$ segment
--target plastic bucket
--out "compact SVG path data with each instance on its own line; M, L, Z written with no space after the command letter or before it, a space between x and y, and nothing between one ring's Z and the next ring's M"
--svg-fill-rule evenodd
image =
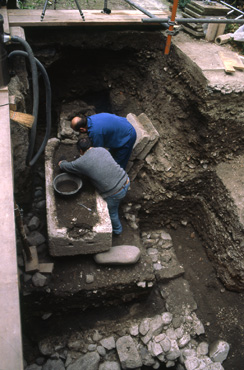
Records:
M81 179L75 175L66 173L63 173L56 176L53 181L53 186L56 192L64 196L76 194L82 187L83 183Z

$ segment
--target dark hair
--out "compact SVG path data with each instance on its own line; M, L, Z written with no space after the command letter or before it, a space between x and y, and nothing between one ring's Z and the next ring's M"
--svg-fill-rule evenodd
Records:
M77 143L77 148L79 151L82 150L84 152L89 149L92 145L92 143L89 137L87 135L87 137L79 139Z
M85 116L81 116L83 117L80 117L80 121L78 121L75 125L74 129L75 131L79 131L81 127L82 128L85 128L87 125L87 118Z

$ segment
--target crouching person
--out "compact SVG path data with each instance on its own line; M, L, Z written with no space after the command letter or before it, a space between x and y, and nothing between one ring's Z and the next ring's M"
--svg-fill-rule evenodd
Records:
M92 147L89 137L81 138L77 143L77 147L80 154L79 158L71 162L64 160L59 162L58 164L61 170L75 174L79 176L84 175L88 177L101 196L104 198L107 203L112 225L114 235L120 235L122 232L122 226L119 217L119 206L121 201L125 196L128 190L130 183L129 177L123 168L121 168L106 149L101 147Z

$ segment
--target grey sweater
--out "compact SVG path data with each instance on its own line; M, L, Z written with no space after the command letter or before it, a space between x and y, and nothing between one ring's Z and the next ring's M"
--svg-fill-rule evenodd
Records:
M128 179L127 173L120 167L107 150L101 147L95 148L92 147L88 150L81 156L77 159L71 162L63 161L60 164L60 169L77 175L85 175L90 178L91 181L102 197L105 198L119 191Z

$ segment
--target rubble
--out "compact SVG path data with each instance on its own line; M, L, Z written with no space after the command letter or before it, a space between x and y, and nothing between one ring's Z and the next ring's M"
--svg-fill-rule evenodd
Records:
M206 342L201 340L201 332L195 331L195 323L200 321L195 314L186 310L180 315L181 323L180 330L176 329L173 324L175 319L180 317L174 315L170 312L163 312L159 315L145 319L140 322L135 323L130 327L125 328L127 334L121 337L116 334L112 336L103 338L99 340L100 345L98 346L96 341L90 339L101 337L98 331L92 333L92 329L82 333L82 339L77 339L75 347L70 345L69 339L65 338L62 346L58 350L55 344L55 339L49 338L42 340L39 344L39 348L41 352L45 357L49 357L41 369L47 369L52 361L53 366L59 364L58 369L76 370L99 369L109 370L124 369L138 369L145 365L154 368L163 363L168 367L172 367L177 365L177 369L195 370L197 369L220 370L224 369L222 365L228 353L229 344L220 340L214 343L210 348ZM34 370L37 365L33 364L26 367L25 370L32 370L32 365ZM57 356L57 360L52 360L53 355ZM145 334L148 338L145 342Z

